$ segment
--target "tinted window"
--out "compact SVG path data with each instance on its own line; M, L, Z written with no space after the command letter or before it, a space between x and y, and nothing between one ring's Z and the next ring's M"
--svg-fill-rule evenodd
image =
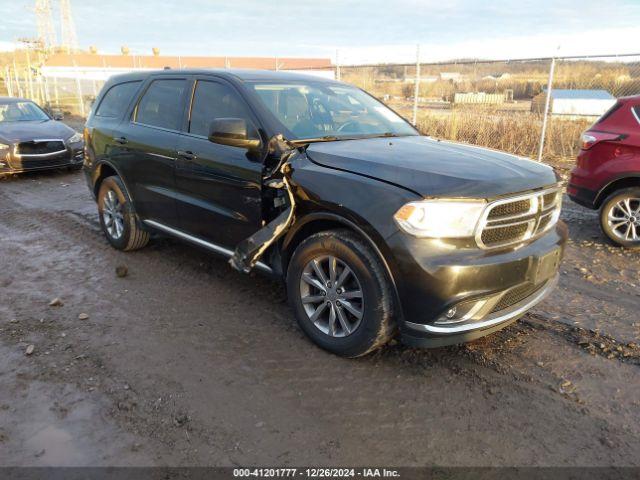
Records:
M182 99L184 91L186 87L186 80L176 79L164 79L153 81L141 99L137 109L136 121L143 124L160 127L173 130L178 130L181 124L183 108Z
M110 88L103 98L96 112L95 116L110 117L119 117L121 116L131 100L133 95L141 82L137 81L135 82L129 82L116 85Z
M640 122L640 105L633 107L634 115L639 124Z
M249 125L253 124L248 109L243 99L230 87L221 83L206 81L198 81L196 85L190 119L189 132L197 135L208 136L211 122L217 118L241 118L246 120Z

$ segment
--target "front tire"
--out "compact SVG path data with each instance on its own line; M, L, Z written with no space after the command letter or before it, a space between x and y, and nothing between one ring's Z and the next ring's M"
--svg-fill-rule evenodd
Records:
M98 195L98 209L101 228L107 239L114 248L125 251L137 250L145 246L149 240L149 233L139 228L132 206L131 201L128 197L124 185L119 177L113 176L104 179L101 184Z
M640 187L632 187L616 191L610 195L604 202L600 210L600 225L603 232L612 242L623 247L631 249L636 249L640 248Z
M395 322L393 316L393 297L390 284L384 268L374 251L358 236L348 230L333 230L315 234L306 239L296 248L287 270L287 287L288 297L298 323L310 339L322 348L338 355L352 358L365 355L387 343L395 333Z

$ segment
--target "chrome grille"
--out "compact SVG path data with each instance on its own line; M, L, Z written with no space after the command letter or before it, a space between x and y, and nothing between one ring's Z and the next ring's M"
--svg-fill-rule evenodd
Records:
M40 157L56 155L66 152L66 147L63 140L59 139L45 139L43 140L36 140L18 143L15 147L14 153L18 156L23 157Z
M496 205L489 213L488 219L496 219L504 217L509 217L515 215L527 213L529 210L531 201L527 199L516 201L498 205Z
M476 233L476 240L479 246L486 249L502 247L519 244L536 237L551 228L556 222L559 216L561 205L561 191L559 187L510 198L498 200L489 204L485 210Z
M485 229L482 233L482 240L485 245L500 244L505 242L509 242L512 238L520 237L526 233L528 226L525 222L520 224L503 226L497 228Z

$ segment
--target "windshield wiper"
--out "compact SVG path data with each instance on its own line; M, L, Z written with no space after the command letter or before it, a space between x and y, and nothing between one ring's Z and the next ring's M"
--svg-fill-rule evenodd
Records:
M340 137L328 135L327 136L319 137L304 139L300 139L290 140L291 143L296 144L303 144L320 142L324 142L337 141L343 139Z
M391 132L384 132L384 133L364 135L350 136L339 137L334 135L329 135L321 137L302 139L291 140L291 143L298 145L303 145L311 143L326 142L338 141L355 140L375 138L390 138L394 137L411 136L409 135L402 135Z

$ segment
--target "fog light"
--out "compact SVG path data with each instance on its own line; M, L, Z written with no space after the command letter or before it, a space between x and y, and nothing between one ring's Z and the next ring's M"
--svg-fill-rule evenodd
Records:
M483 297L485 298L476 299L460 302L446 310L435 322L437 324L450 324L470 320L481 314L490 297Z

